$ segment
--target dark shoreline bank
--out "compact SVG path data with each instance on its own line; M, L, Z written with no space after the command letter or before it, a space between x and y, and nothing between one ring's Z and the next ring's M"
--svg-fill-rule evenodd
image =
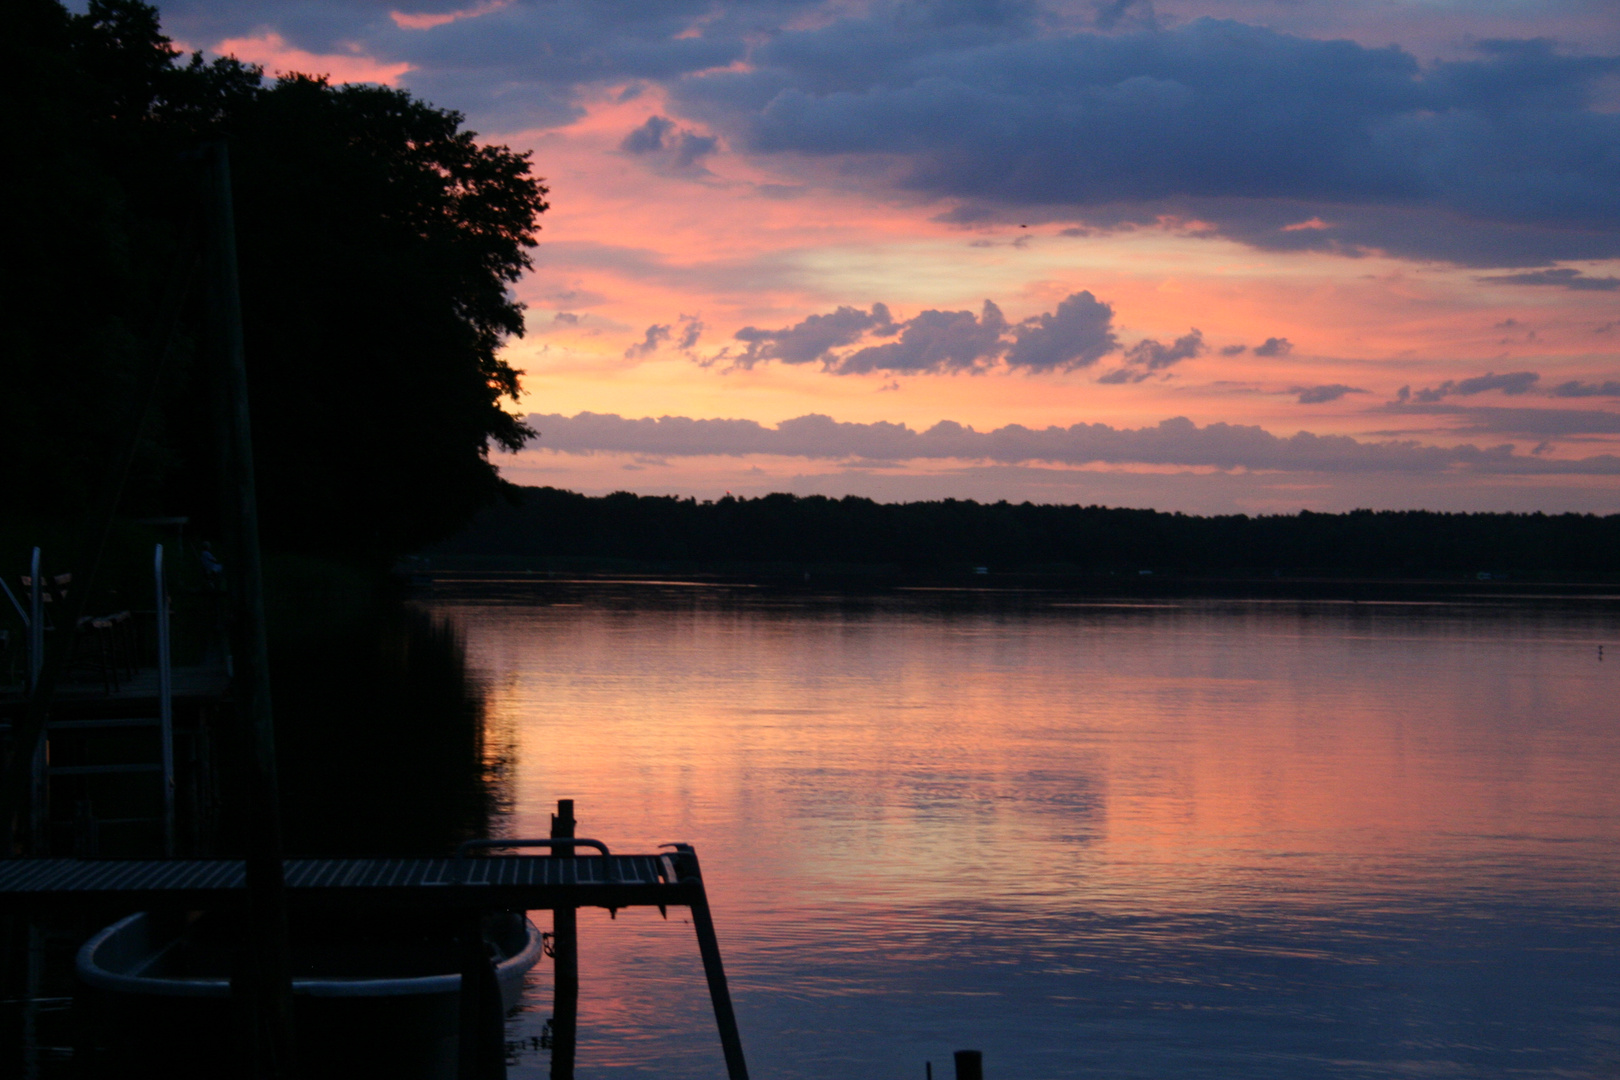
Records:
M1361 510L1338 514L1192 516L1178 513L1095 506L993 503L954 500L894 504L782 494L710 501L620 493L596 498L550 488L521 488L480 513L471 526L400 564L410 574L521 572L584 576L652 576L740 581L783 588L805 580L838 588L889 588L897 585L1027 587L1101 593L1179 589L1275 593L1404 589L1408 583L1490 585L1538 582L1550 588L1602 585L1620 589L1620 516Z
M990 604L1029 601L1110 601L1120 603L1213 600L1280 602L1471 604L1585 603L1620 606L1620 581L1528 581L1431 578L1237 577L1178 575L1045 574L1034 572L916 572L894 567L761 567L703 571L676 567L604 567L511 565L476 568L419 564L405 569L413 598L480 601L617 596L629 599L724 597L731 600L812 601L881 600L918 602L977 599Z

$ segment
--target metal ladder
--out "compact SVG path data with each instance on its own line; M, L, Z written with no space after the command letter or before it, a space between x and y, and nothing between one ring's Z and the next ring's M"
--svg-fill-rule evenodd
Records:
M75 813L75 846L94 855L100 826L161 822L163 855L176 855L173 691L169 596L166 581L163 544L154 547L153 569L156 622L156 693L154 714L124 715L50 719L33 761L32 814L35 849L43 852L48 846L47 826L51 818L51 780L59 778L105 777L126 774L153 774L161 783L161 809L158 815L140 815L117 818L96 818L87 799ZM124 731L155 728L158 736L158 760L54 764L52 751L63 737L88 737ZM28 632L28 693L33 694L44 659L44 619L40 551L36 546L31 554L28 610L24 617ZM148 698L131 698L131 703L151 708Z

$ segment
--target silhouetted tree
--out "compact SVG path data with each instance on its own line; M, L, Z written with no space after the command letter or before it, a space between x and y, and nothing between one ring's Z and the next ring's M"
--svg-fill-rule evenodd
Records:
M30 509L49 514L78 504L105 450L102 425L152 355L152 312L183 258L200 191L195 148L221 138L231 146L246 340L263 526L272 545L332 553L383 557L453 532L501 487L488 447L517 448L530 432L500 404L517 396L519 373L498 356L502 342L523 332L522 309L507 289L527 268L546 194L526 155L479 143L459 116L379 85L333 85L307 74L266 81L260 69L234 61L182 57L161 33L156 9L132 0L92 0L85 15L72 15L51 0L20 0L22 33L7 39L22 170L7 178L11 207L26 207L24 244L7 247L6 275L25 286L5 299L14 356L5 375L2 478ZM207 386L198 358L201 312L194 303L132 496L134 505L204 514L212 499Z
M1352 577L1472 577L1481 572L1538 578L1620 575L1620 516L1362 511L1339 514L1193 516L1148 510L961 500L889 504L864 499L774 494L755 499L724 498L712 502L621 493L595 498L550 488L523 488L519 497L484 509L470 528L434 549L435 553L501 560L605 558L699 569L765 570L834 565L958 571L984 565L997 571L1134 575L1140 570L1201 575L1270 576L1275 573Z

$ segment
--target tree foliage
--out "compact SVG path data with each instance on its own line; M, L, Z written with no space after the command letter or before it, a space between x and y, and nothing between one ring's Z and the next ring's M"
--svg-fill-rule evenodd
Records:
M1004 571L1134 575L1141 570L1199 575L1297 575L1471 578L1481 572L1535 578L1620 576L1620 516L1360 511L1338 514L1200 516L1095 506L982 503L958 500L881 505L868 499L774 494L755 499L726 498L710 502L622 493L596 498L550 488L523 488L519 499L494 505L480 514L472 528L433 550L442 555L482 557L493 561L588 557L696 569L826 566L884 566L912 571L957 571L978 566Z
M260 69L226 58L182 57L162 34L155 8L130 0L92 0L85 15L73 15L51 0L22 0L21 32L9 38L4 59L15 83L12 136L22 168L6 178L12 206L25 207L22 243L7 248L5 312L14 344L7 364L0 469L8 488L36 513L65 513L82 503L106 456L112 419L155 354L161 300L187 265L200 205L199 145L223 139L231 152L245 335L263 527L268 541L283 547L353 555L398 553L453 531L501 488L489 447L518 448L530 432L500 405L518 396L520 374L500 357L502 343L523 332L522 309L508 289L528 267L546 192L523 153L479 143L460 115L379 85L333 85L311 74L267 80ZM214 485L208 373L201 338L202 310L192 301L134 480L129 508L207 517Z

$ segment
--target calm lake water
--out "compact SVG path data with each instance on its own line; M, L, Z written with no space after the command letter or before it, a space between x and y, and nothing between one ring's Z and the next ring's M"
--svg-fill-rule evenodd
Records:
M948 1079L953 1048L982 1048L988 1077L1620 1077L1620 623L1615 605L1162 602L1140 605L918 595L882 601L749 599L744 593L676 588L433 602L466 636L472 668L487 685L490 752L505 762L502 830L544 836L557 797L576 798L581 832L627 852L685 839L701 854L751 1069L756 1078L922 1078L925 1060ZM682 911L581 912L580 1077L716 1077L724 1073L694 938ZM536 1036L550 1010L549 964L537 970L513 1039ZM513 1077L544 1076L548 1056L525 1051Z

